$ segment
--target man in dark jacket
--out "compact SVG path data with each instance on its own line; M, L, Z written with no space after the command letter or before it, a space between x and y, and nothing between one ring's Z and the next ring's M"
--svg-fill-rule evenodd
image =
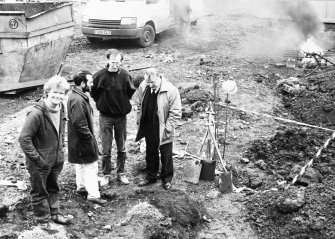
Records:
M105 178L109 180L112 168L111 161L111 154L113 135L114 134L117 150L116 169L117 167L117 179L123 184L127 185L129 182L125 175L125 169L126 151L125 147L126 135L126 124L127 120L126 116L131 110L130 100L135 91L131 77L128 71L120 67L123 60L123 56L117 49L109 49L106 54L108 61L107 67L97 72L93 77L93 85L91 91L91 97L96 101L96 106L100 113L99 118L100 130L102 145L102 168Z
M31 202L34 215L42 229L50 229L50 219L61 224L70 224L73 218L62 215L59 208L59 192L58 177L63 167L64 161L64 154L63 150L64 144L64 133L65 121L64 108L62 103L66 93L69 89L69 85L63 77L57 76L53 76L44 86L44 91L46 98L42 100L28 111L27 116L19 137L19 142L22 149L26 156L26 166L30 175L31 189Z
M106 200L101 199L100 196L98 180L98 148L96 140L94 136L94 126L92 117L93 111L89 101L89 97L85 94L90 90L90 83L92 83L92 74L87 71L82 71L74 76L73 80L75 86L69 96L67 105L68 111L68 155L69 162L75 164L76 172L77 193L87 195L87 200L99 204L105 204Z

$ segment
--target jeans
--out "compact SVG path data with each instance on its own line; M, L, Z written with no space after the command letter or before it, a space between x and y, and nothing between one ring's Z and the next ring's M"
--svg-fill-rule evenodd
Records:
M64 162L56 163L53 165L49 165L45 167L41 167L35 162L28 159L26 163L28 171L30 175L31 189L31 202L34 215L38 222L46 222L50 220L52 215L56 215L60 213L59 206L59 192L58 177L63 167Z
M124 173L125 168L126 152L125 148L126 134L127 134L126 130L126 126L127 120L126 116L118 117L113 117L107 116L100 114L99 117L100 130L102 145L102 166L103 174L106 175L111 174L112 169L111 164L111 158L112 142L114 137L117 148L117 156L116 160L117 164L117 174Z
M99 186L98 181L98 163L96 160L95 162L87 164L75 164L77 190L81 189L85 189L88 193L87 199L100 198Z

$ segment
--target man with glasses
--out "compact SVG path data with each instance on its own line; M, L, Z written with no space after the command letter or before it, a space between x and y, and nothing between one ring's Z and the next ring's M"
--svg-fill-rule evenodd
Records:
M102 145L102 168L104 176L104 179L101 184L108 184L112 168L111 155L113 137L115 139L117 149L116 168L117 180L126 185L130 183L125 175L126 148L125 150L127 114L131 111L130 100L135 91L132 79L128 71L121 67L123 56L117 49L109 49L106 54L107 60L107 67L97 72L93 77L93 85L91 89L91 95L95 102L97 108L100 113L99 118L100 130Z
M177 88L160 74L159 74L155 68L151 68L146 70L144 77L144 81L140 84L138 91L137 103L138 107L138 116L137 120L138 126L138 130L136 142L144 137L146 142L146 178L138 184L140 187L156 183L159 167L159 163L161 160L161 171L160 176L163 188L167 190L171 189L171 183L173 176L173 162L172 158L174 130L177 122L181 117L181 101L179 92Z

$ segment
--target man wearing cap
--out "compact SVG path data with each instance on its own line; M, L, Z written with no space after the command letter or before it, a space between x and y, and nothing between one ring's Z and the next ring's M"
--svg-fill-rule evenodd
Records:
M173 163L172 159L174 131L176 123L181 117L181 103L179 90L160 74L158 74L156 69L152 68L146 70L144 77L145 80L140 84L138 91L138 97L135 99L138 106L138 116L137 120L138 126L138 130L136 142L144 137L146 142L146 172L147 174L145 179L139 183L139 186L144 186L156 183L160 160L161 162L161 171L160 176L163 188L167 190L171 189L171 183L173 176Z
M104 176L104 182L108 183L112 169L111 156L112 142L114 137L116 142L117 150L116 166L117 180L126 185L130 183L125 175L126 148L125 150L127 114L131 111L130 100L135 91L132 79L128 71L121 67L123 56L117 49L109 49L106 54L107 60L107 66L96 73L93 77L93 85L91 91L91 95L95 102L97 108L100 113L99 118L100 130L102 145L102 168Z

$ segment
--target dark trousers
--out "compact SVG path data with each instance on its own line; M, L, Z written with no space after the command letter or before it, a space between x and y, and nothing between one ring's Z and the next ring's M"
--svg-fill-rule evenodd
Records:
M117 156L116 160L117 164L117 174L124 173L125 167L126 153L125 148L126 134L127 134L126 130L126 126L127 120L126 116L118 117L113 117L107 116L100 114L99 118L100 130L102 145L102 170L104 175L111 174L112 169L111 164L111 158L112 142L114 137L117 148Z
M169 143L159 146L159 130L155 127L155 131L153 128L149 129L144 128L144 134L146 142L146 153L147 179L154 182L157 178L157 174L159 169L159 151L161 155L160 160L162 165L161 170L160 177L163 183L171 182L173 177L173 162L172 158L173 146L173 142Z
M58 177L63 167L63 162L54 165L41 168L37 163L28 159L26 163L28 171L30 175L31 189L31 201L32 205L33 213L38 222L46 222L50 220L52 215L56 215L61 212L59 212L59 192Z

